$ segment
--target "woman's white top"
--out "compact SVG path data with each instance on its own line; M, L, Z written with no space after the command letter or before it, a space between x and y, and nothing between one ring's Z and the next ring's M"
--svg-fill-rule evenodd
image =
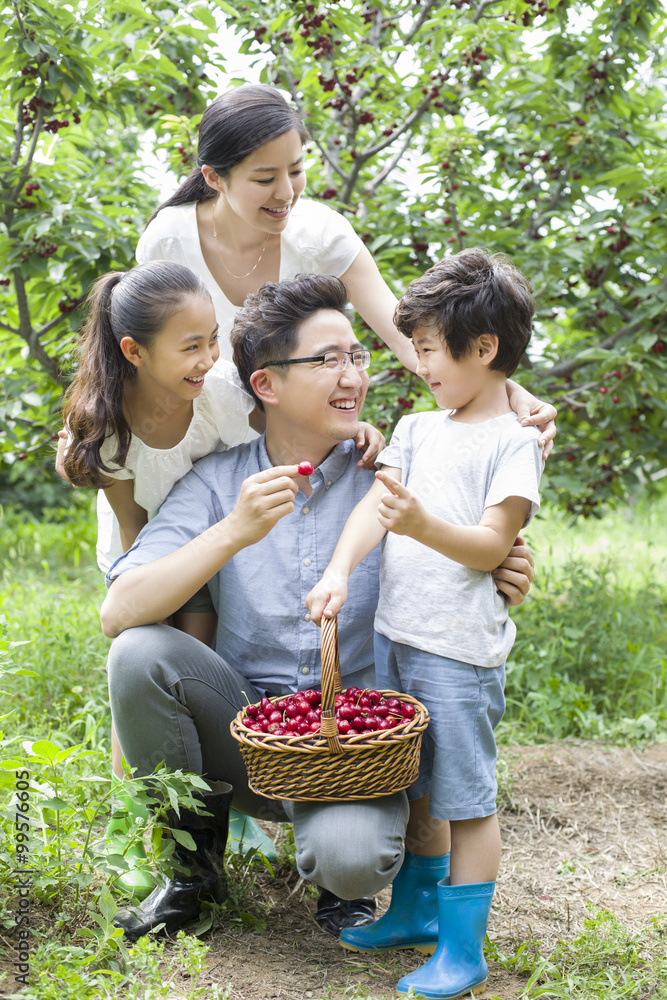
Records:
M321 203L299 199L291 212L287 226L281 234L279 280L290 279L301 273L331 274L340 278L351 265L364 245L348 221L340 214ZM157 260L169 260L189 267L204 283L211 295L219 327L221 359L231 360L230 334L236 314L241 307L231 303L224 294L207 266L202 253L197 225L196 202L162 209L142 234L137 247L136 256L139 264Z
M174 484L191 469L195 461L214 451L223 451L244 441L248 430L248 415L254 407L254 401L244 389L234 366L229 362L223 362L207 373L201 393L193 402L193 414L189 427L180 442L170 449L154 449L133 433L124 467L114 466L112 459L117 447L117 439L113 436L106 439L101 449L101 459L112 471L102 473L116 480L134 479L134 500L148 512L149 520L155 515ZM98 565L105 572L116 558L122 554L118 523L103 490L98 490L98 529L97 552Z

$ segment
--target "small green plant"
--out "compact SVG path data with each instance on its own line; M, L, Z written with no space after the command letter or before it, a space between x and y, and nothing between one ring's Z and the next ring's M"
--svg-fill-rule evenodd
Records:
M523 1000L536 1000L541 997L556 998L560 1000L623 1000L631 998L666 998L667 954L665 947L665 918L653 920L648 928L637 933L630 932L610 911L589 906L590 917L584 921L584 931L575 937L558 943L550 956L541 955L539 942L532 939L519 945L512 955L501 953L496 944L487 940L485 948L487 956L499 962L501 966L528 978L522 996ZM489 1000L501 1000L492 996Z

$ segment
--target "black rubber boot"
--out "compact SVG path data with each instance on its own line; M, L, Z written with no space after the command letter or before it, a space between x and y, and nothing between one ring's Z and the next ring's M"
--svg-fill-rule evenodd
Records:
M376 903L374 897L362 897L358 899L350 900L343 899L328 890L320 888L315 919L321 929L338 938L343 928L356 927L372 923L375 919Z
M211 791L197 796L211 816L202 816L182 808L180 818L171 809L168 814L170 827L185 831L191 835L196 845L196 850L192 851L177 843L174 852L175 859L188 870L188 874L178 872L161 887L156 888L138 907L119 911L114 920L115 925L121 927L130 941L135 941L159 924L164 924L164 932L171 934L199 915L204 901L223 902L227 895L223 859L228 834L229 814L233 791L230 783L211 781Z

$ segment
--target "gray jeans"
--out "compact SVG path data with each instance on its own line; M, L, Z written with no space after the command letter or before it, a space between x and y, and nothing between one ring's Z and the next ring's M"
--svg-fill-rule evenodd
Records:
M327 803L272 801L249 790L244 763L228 727L240 708L259 699L262 693L211 649L190 636L163 624L128 629L112 642L108 663L110 700L115 727L125 757L140 776L150 774L162 760L172 769L181 769L231 783L234 789L233 806L248 815L275 822L293 821L299 875L346 899L375 894L390 883L401 865L408 810L406 793L402 792L376 799Z

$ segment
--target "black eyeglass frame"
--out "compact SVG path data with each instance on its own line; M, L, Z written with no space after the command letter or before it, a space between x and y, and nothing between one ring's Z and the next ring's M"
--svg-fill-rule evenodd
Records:
M261 370L266 367L284 364L284 365L319 362L324 365L327 357L333 355L345 355L351 360L354 368L358 370L366 370L370 365L372 358L371 351L364 349L360 349L353 351L329 351L322 355L303 358L279 360L267 363L257 370ZM366 363L358 367L354 362L354 355L361 355ZM345 370L349 362L345 362L340 370Z

